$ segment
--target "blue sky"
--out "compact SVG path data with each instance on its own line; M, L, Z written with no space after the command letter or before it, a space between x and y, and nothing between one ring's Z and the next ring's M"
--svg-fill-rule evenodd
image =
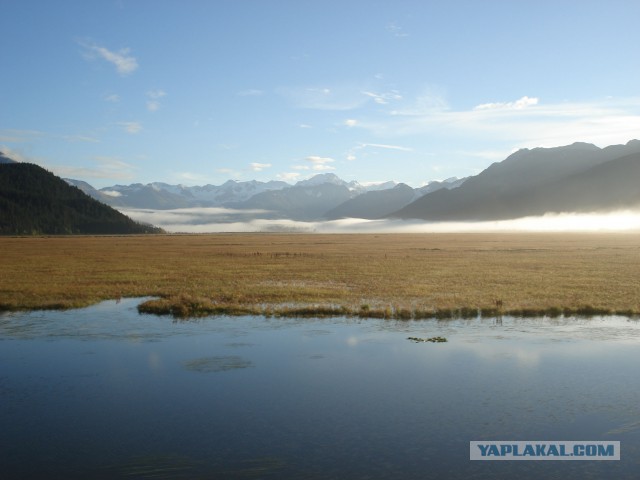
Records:
M602 147L640 137L640 61L635 53L640 42L640 1L605 1L448 1L164 0L0 0L4 19L0 55L0 149L14 158L39 163L57 174L86 181L96 186L158 181L191 185L220 184L228 180L299 180L327 171L361 183L393 180L419 186L431 180L473 175L521 147L556 146L584 140Z

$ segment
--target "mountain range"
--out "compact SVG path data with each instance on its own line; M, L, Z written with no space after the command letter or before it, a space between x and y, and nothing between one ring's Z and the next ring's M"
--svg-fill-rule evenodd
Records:
M600 148L591 144L579 142L562 147L521 149L499 162L494 163L477 175L461 179L453 178L416 188L394 182L365 186L353 181L347 182L331 173L317 175L292 185L282 182L237 182L231 180L220 186L189 187L162 183L121 185L96 190L84 183L68 180L95 198L118 208L170 209L192 207L222 207L236 211L251 211L254 218L314 221L347 218L378 219L384 218L425 220L430 222L504 220L555 212L601 212L640 207L640 140L631 140L626 144Z
M549 213L575 212L580 213L603 212L640 207L640 141L633 140L624 145L610 146L602 149L592 144L578 143L563 147L526 149L520 150L501 162L493 164L479 174L466 180L458 189L441 190L425 195L392 214L391 218L416 219L431 221L468 221L512 219Z
M229 209L259 211L260 218L275 219L289 219L307 221L348 217L369 218L379 218L400 209L425 194L443 188L454 188L460 185L465 179L450 178L441 182L435 181L417 189L391 181L372 185L362 185L355 181L347 182L332 173L325 173L300 181L293 185L280 181L260 182L255 180L243 182L230 180L220 186L210 185L188 187L157 182L148 184L116 185L97 190L86 182L70 179L64 179L70 184L79 188L93 198L117 208L129 208L162 210L201 207L221 207Z
M640 140L631 140L626 144L600 148L592 144L578 143L562 147L523 149L492 165L477 175L461 179L453 178L416 188L390 181L374 185L362 185L354 181L346 182L332 173L320 174L292 185L279 181L228 181L222 185L188 186L160 183L120 185L97 189L82 181L67 179L65 186L75 186L74 192L83 192L97 200L125 212L135 209L162 210L207 207L217 207L207 213L217 223L247 222L256 219L269 220L286 219L304 221L317 221L347 218L376 219L415 219L430 222L504 220L552 213L590 213L640 208ZM52 210L54 203L33 199L43 172L24 171L21 176L9 178L10 167L23 165L0 154L0 193L4 194L1 214L10 211L13 217L35 215L36 204L60 221L65 217ZM56 198L66 198L63 208L69 207L68 194L46 182ZM30 213L16 214L19 204L29 202ZM67 225L61 231L75 231L75 227ZM192 215L200 223L207 217ZM28 194L20 193L20 188L28 190ZM49 231L59 231L49 225ZM89 225L85 214L84 225Z

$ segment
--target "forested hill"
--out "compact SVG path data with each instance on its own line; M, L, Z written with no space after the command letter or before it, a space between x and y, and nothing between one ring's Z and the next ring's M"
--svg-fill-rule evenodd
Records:
M77 188L69 185L63 180L37 165L25 163L1 162L0 167L0 235L47 234L126 234L159 233L163 231L158 228L137 223L116 210L93 199Z

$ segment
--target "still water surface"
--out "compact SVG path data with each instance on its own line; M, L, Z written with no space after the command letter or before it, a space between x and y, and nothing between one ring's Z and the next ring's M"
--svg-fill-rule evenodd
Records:
M285 319L254 317L221 317L184 321L137 314L138 298L73 311L16 313L0 315L0 475L3 479L38 478L368 479L493 478L637 478L640 459L640 321L620 317L539 319L499 319L395 321L371 319ZM469 442L473 440L620 440L621 461L469 462ZM413 343L406 338L444 336L448 343Z

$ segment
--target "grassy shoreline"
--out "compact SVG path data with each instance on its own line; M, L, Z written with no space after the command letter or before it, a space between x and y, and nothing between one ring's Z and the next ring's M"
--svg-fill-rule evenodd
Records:
M53 237L0 237L0 310L62 309L83 307L100 301L122 297L158 297L139 306L140 312L183 316L260 314L274 316L348 316L403 319L420 318L445 318L505 315L525 316L596 315L611 314L640 315L640 240L636 234L472 234L249 234Z

